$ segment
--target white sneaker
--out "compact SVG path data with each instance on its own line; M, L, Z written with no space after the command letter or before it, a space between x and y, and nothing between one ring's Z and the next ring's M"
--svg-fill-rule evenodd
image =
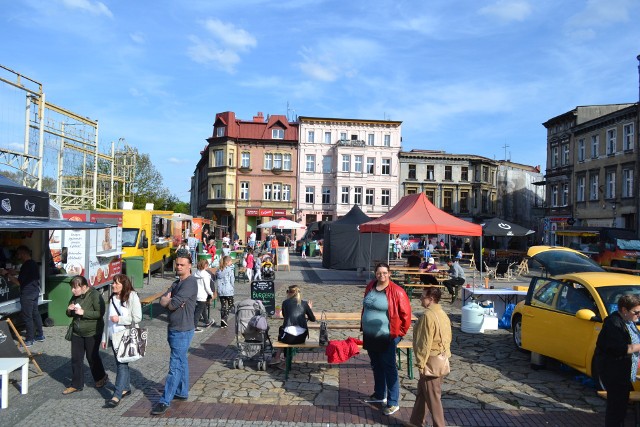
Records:
M197 333L204 331L200 328L196 328L194 332Z
M393 414L397 412L399 410L399 406L395 405L396 406L388 406L384 408L383 413L388 416Z

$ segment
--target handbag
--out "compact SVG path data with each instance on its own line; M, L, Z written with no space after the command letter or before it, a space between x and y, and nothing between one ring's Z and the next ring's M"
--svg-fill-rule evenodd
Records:
M148 333L147 328L140 327L137 325L128 325L116 350L116 358L121 363L127 363L135 361L143 357L146 352Z
M70 341L72 340L73 332L73 320L69 325L67 331L65 335L65 339L68 341Z
M326 315L325 311L323 310L321 314L319 328L319 345L321 346L325 346L327 345L329 341L328 330Z
M420 374L429 377L441 377L445 376L450 373L450 366L449 359L446 355L446 352L444 348L442 337L442 332L439 319L436 314L436 317L441 343L443 346L442 353L437 355L428 357L427 362Z
M148 329L140 327L137 323L131 325L127 325L125 330L122 332L122 336L116 349L116 357L119 363L126 363L133 362L145 356L148 336ZM121 315L113 300L113 295L111 298L111 302L118 316Z

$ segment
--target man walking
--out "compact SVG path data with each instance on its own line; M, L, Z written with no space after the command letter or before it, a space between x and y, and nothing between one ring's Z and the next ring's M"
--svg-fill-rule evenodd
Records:
M465 283L465 274L463 269L459 264L457 260L453 260L449 258L447 261L449 267L449 271L450 279L443 282L444 285L448 290L452 297L451 303L454 303L457 297L459 288Z
M169 364L169 370L165 383L164 391L161 397L151 410L151 415L160 415L165 413L174 397L180 400L187 400L189 390L189 370L187 353L194 334L195 325L194 318L198 287L196 278L191 275L191 260L185 256L177 256L176 261L176 270L178 277L166 294L160 299L160 304L169 310L168 323L168 342L171 350Z
M191 233L187 241L187 242L191 256L191 261L192 263L197 262L197 251L199 242L197 238L196 239L195 234Z

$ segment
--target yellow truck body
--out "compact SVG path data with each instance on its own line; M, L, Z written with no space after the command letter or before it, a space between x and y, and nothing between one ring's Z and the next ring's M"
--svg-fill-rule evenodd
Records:
M122 242L123 258L134 256L143 257L143 270L145 274L150 274L164 266L170 261L171 241L171 223L172 211L149 210L111 210L123 213L122 234Z

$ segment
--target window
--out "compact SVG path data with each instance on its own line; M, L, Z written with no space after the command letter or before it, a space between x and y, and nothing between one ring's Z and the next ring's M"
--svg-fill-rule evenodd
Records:
M609 155L614 155L616 151L616 141L617 129L610 129L608 130L607 131L607 149L606 154Z
M231 198L235 196L234 185L235 184L229 183L227 187L227 192L226 194Z
M479 194L478 190L476 189L474 190L473 191L473 208L476 209L478 208Z
M598 200L598 194L599 178L598 174L593 174L591 175L590 176L590 200Z
M598 158L599 150L599 135L592 135L591 138L591 158L594 159Z
M381 192L381 205L384 206L390 206L390 189L382 189Z
M273 167L273 154L269 153L265 153L264 158L264 169L267 170L271 170Z
M284 129L272 129L272 139L284 139Z
M322 169L323 173L332 173L332 156L323 156L323 165Z
M354 187L354 204L361 205L362 205L362 192L363 188L361 187Z
M482 190L482 212L485 213L489 213L489 202L490 204L489 194L488 190Z
M240 182L240 199L243 200L249 200L249 182Z
M408 165L408 179L416 179L416 166L415 164L412 164Z
M246 152L243 152L241 155L241 168L249 168L250 166L250 153Z
M577 202L583 202L586 200L585 197L585 180L586 180L585 176L581 176L577 178L576 193L576 198Z
M383 158L382 161L381 174L384 175L390 175L391 159L387 158Z
M569 185L568 183L564 183L562 186L562 192L561 205L564 206L568 206L569 190Z
M626 168L622 170L622 197L633 197L633 168Z
M305 202L311 204L315 203L314 202L315 188L312 186L306 186L305 189Z
M474 169L474 180L477 182L481 181L480 180L480 167L478 166L477 165Z
M313 130L309 130L307 134L307 142L310 143L314 143L315 133Z
M341 203L344 204L349 204L349 193L350 189L348 186L345 186L341 187Z
M445 166L445 175L444 179L449 181L452 180L452 166Z
M585 159L585 140L583 139L579 139L577 144L578 160L579 161L584 161Z
M427 165L427 171L426 180L428 180L432 181L435 179L434 176L434 165Z
M366 189L365 200L365 204L369 206L373 206L374 202L374 189Z
M483 166L482 169L482 178L483 182L489 182L489 169L487 166Z
M356 134L352 134L351 137L351 141L358 141L358 135Z
M616 172L613 170L608 170L610 171L606 171L605 178L605 198L610 199L614 199L616 195L615 192L615 178Z
M234 164L235 155L233 150L229 150L228 155L228 166L233 168ZM233 194L232 192L231 194Z
M341 132L340 135L340 140L342 141L346 141L347 139L347 133L345 132Z
M307 172L315 172L315 155L306 155L306 159L305 170Z
M391 145L391 136L389 135L384 135L384 146L386 147L390 147Z
M444 190L443 193L443 210L450 212L452 211L452 191L450 190Z
M375 170L375 160L374 158L368 157L367 160L367 166L366 173L369 174L374 174Z
M224 154L223 150L214 150L214 167L220 167L224 166L223 154Z
M559 282L554 281L538 280L536 283L531 301L531 305L540 307L549 308L553 308L554 300L559 293L563 285Z
M216 130L216 137L223 137L225 133L225 127L217 127Z
M558 205L558 185L554 185L552 186L551 187L551 206L553 207L557 207Z
M213 195L212 193L213 199L221 199L222 197L222 184L214 184L212 185Z
M433 204L435 199L435 191L433 190L427 190L426 189L425 194L429 201Z
M350 170L350 155L342 155L342 172L349 172Z
M551 154L551 167L554 168L558 166L559 160L559 147L555 146L556 147L552 147Z
M461 213L465 213L469 211L469 205L468 201L469 197L469 192L467 191L461 191L460 193L459 208Z
M324 135L324 143L327 144L331 144L331 132L325 132Z
M291 193L291 185L285 184L282 187L282 201L290 201Z
M370 146L374 146L374 140L375 142L374 135L375 134L368 134L367 137L367 145Z
M461 167L461 181L468 181L468 167Z
M291 171L291 154L284 154L283 157L283 170Z
M272 185L270 184L264 184L263 187L263 200L271 200L272 194Z
M355 155L354 158L354 171L357 172L362 172L363 156L361 155Z
M281 194L282 184L278 183L274 183L273 185L272 200L274 200L279 201L281 198Z
M562 147L562 165L568 165L569 163L569 144L564 144Z
M323 186L321 190L322 192L322 204L330 204L331 202L331 192L330 187L326 186Z
M634 146L634 125L635 124L632 123L625 125L623 127L623 147L624 151L633 150Z
M276 169L282 169L282 154L278 153L277 152L274 156L273 168Z

